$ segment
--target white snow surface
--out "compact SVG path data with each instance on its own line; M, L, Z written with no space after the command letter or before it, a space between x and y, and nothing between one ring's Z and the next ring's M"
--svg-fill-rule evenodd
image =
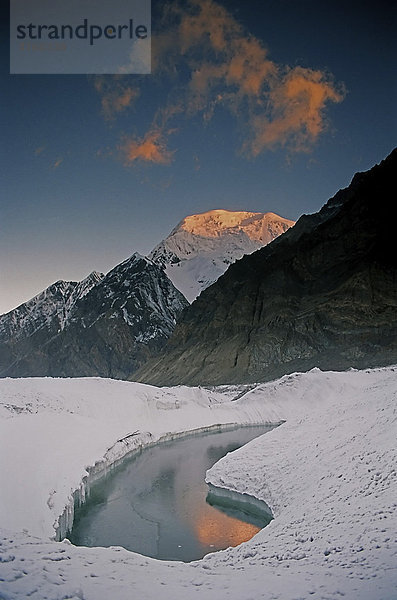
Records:
M134 383L102 379L0 379L0 599L5 600L27 599L79 600L184 599L194 597L206 600L305 600L309 599L390 600L397 598L396 467L396 432L397 366L378 369L338 373L315 370L255 386L206 389L181 387L160 388ZM265 500L276 518L250 541L189 564L159 561L119 548L86 548L52 540L55 523L89 466L100 460L109 465L135 446L212 424L274 422L287 422L222 459L207 474L208 482ZM137 434L122 441L116 441L132 433Z
M204 213L188 216L179 223L165 240L155 247L149 256L151 260L163 267L167 275L177 289L191 302L205 289L213 283L226 271L230 264L266 245L294 225L294 221L289 220L270 212L264 213L216 209Z

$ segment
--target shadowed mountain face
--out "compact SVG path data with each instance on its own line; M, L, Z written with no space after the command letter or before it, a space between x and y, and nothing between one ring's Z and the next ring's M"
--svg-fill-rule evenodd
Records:
M136 380L158 385L189 384L214 384L268 380L286 373L316 367L331 369L361 368L397 362L397 255L395 246L397 149L389 157L369 171L357 174L348 188L340 191L316 214L302 217L293 228L264 248L234 264L185 311L161 356L145 365L135 376Z
M234 260L263 246L294 224L272 213L255 213L215 210L185 218L151 254L152 260L136 255L117 266L105 276L94 272L82 282L58 281L32 299L6 314L0 316L0 376L103 376L126 378L163 346L175 327L177 317L188 303L178 289L188 294L190 300L221 275Z
M145 258L135 254L105 275L94 274L79 284L59 281L35 298L0 318L0 376L98 376L124 378L141 365L154 352L160 350L175 326L177 316L188 303L159 267Z

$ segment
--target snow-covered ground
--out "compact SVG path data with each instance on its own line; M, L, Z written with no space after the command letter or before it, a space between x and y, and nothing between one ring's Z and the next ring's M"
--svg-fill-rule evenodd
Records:
M314 370L306 374L295 374L248 390L243 396L240 389L159 388L133 383L101 379L0 379L0 599L149 600L198 598L202 599L265 600L331 599L390 600L397 598L397 564L396 423L397 367L356 372L336 373ZM85 468L101 460L104 467L139 445L185 431L221 423L287 422L220 461L206 474L210 483L265 499L276 518L250 541L238 547L212 554L195 563L161 562L118 548L84 548L53 540L55 523L86 472Z

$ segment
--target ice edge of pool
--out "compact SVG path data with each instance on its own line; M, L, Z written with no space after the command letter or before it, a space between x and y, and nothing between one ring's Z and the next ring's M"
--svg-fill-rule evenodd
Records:
M241 424L236 422L212 425L181 432L169 433L153 440L153 433L137 431L122 439L118 440L108 449L103 458L91 466L86 467L87 474L82 478L79 488L73 491L69 500L62 513L54 523L54 541L61 541L65 539L73 528L75 509L83 504L89 496L91 485L118 467L125 461L140 453L147 448L186 437L193 437L199 435L237 429L244 427L261 427L267 425L273 429L283 424L284 420L274 422L261 422ZM222 510L240 510L248 514L264 519L265 523L262 528L268 525L274 518L270 508L264 501L245 493L218 487L206 481L209 489L207 497L208 503ZM121 451L115 452L116 447L122 443Z

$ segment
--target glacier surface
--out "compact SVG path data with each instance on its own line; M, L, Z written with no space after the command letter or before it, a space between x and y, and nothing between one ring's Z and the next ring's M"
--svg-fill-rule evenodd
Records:
M0 598L7 600L26 599L125 600L137 597L144 599L184 599L191 595L203 599L262 600L332 599L391 600L397 588L396 499L396 420L397 368L387 368L339 373L313 370L308 373L288 375L274 382L243 388L158 388L141 384L103 379L6 379L0 381ZM58 519L87 472L87 467L109 468L135 446L215 424L276 422L286 423L223 458L206 475L213 486L246 494L267 502L275 518L268 526L243 545L206 556L203 560L188 564L157 561L119 548L85 548L53 540Z

